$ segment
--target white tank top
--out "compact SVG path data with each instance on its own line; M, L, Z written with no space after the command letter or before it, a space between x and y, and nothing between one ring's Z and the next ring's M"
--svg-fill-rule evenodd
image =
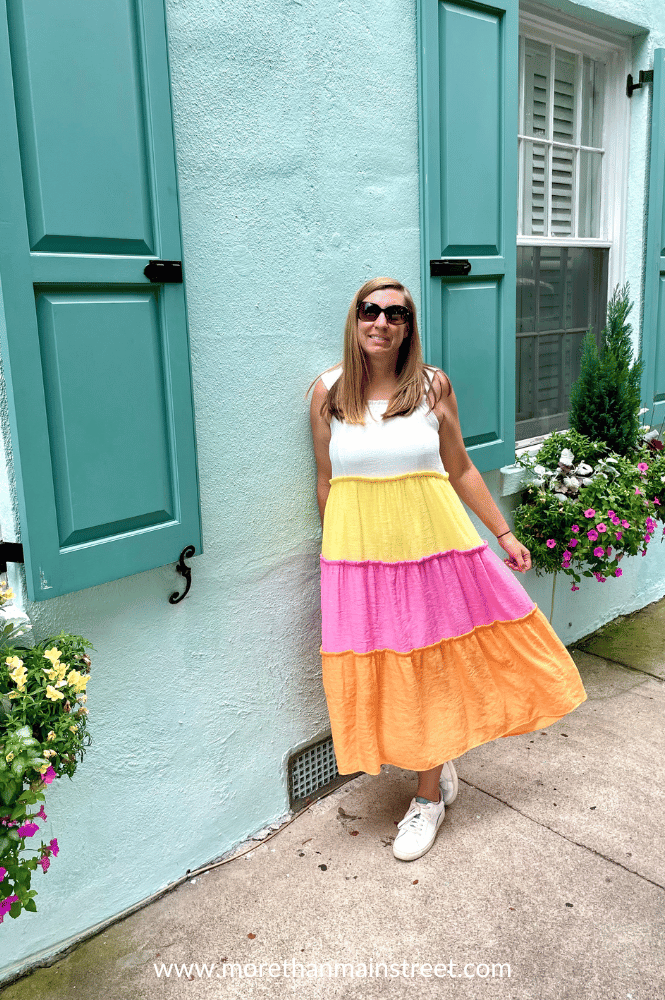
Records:
M398 416L385 420L381 419L389 400L370 400L364 425L350 424L333 417L331 421L331 439L329 449L333 478L342 476L387 477L423 471L445 472L439 451L439 423L424 397L419 407L408 416ZM328 390L340 376L342 371L340 366L320 376Z

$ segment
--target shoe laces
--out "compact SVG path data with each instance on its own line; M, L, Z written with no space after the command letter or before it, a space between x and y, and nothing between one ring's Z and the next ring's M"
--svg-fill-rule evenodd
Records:
M407 825L409 832L413 832L418 836L422 831L425 823L427 819L434 820L433 814L428 817L427 812L434 813L430 806L436 806L436 803L426 804L416 803L405 816L397 825L400 831Z

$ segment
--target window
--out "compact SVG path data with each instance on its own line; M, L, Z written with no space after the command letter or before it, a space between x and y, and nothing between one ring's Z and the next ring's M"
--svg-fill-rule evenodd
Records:
M621 39L587 34L570 18L557 25L528 10L520 19L518 172L519 176L517 272L516 434L519 441L567 426L570 387L579 374L581 342L589 327L598 335L604 324L608 290L621 281L623 270L623 231L629 103L625 97L626 45Z

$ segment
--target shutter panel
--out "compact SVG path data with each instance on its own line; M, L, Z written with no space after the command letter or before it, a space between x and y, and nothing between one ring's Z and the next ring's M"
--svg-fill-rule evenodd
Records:
M31 600L42 600L173 562L188 543L201 552L201 540L188 337L183 284L152 284L142 273L150 259L182 260L163 0L7 0L7 16L0 15L0 128L5 144L0 162L0 276L4 301L2 342L28 591Z
M650 411L647 418L653 426L661 425L665 418L665 187L665 49L655 49L654 54L654 68L649 190L642 341L642 355L645 364L643 379L643 403Z
M473 461L482 472L514 461L515 304L518 50L518 0L508 0L491 6L445 0L419 0L419 30L421 127L421 204L424 341L428 361L448 371L458 397L462 430ZM430 277L430 259L469 259L472 271L465 277Z

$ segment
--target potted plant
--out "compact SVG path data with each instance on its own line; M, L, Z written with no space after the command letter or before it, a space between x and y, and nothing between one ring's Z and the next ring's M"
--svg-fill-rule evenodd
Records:
M23 910L36 911L36 890L31 888L31 876L39 866L45 874L59 850L56 838L35 845L41 821L46 820L44 789L64 773L71 778L90 740L87 730L86 686L89 680L90 660L86 652L92 646L83 637L62 632L31 648L19 646L14 641L22 631L9 621L0 632L0 923L7 913L15 919ZM0 600L8 600L12 592L0 587Z

